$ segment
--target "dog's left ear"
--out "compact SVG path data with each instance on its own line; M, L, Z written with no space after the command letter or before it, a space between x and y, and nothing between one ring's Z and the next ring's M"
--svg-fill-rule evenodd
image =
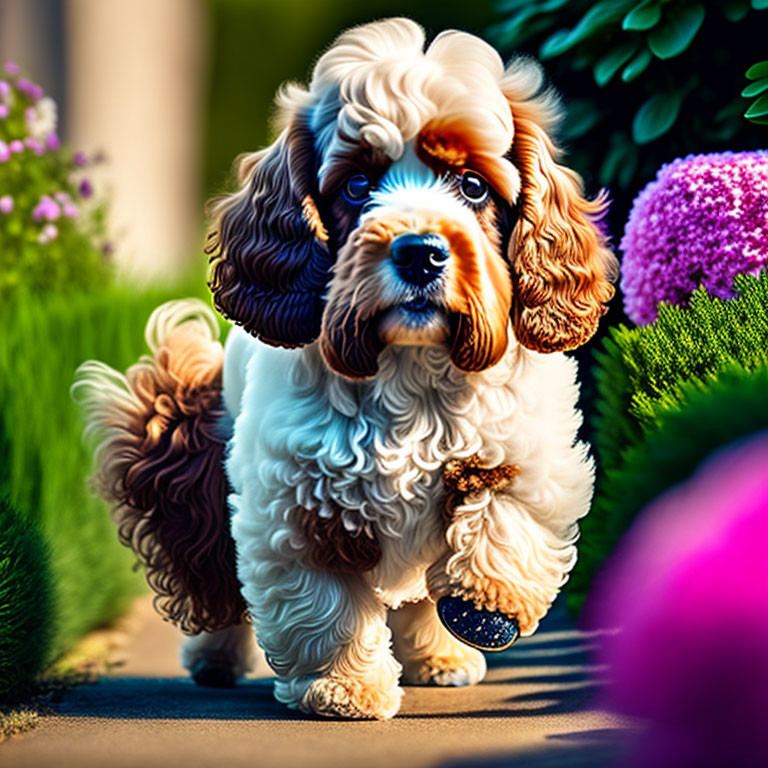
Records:
M289 124L269 148L240 157L238 170L240 190L213 201L211 208L212 225L207 252L212 255L213 267L209 283L216 309L224 316L269 344L290 347L300 346L314 341L318 337L332 260L327 245L328 236L315 204L315 158L313 137L304 117L299 114L293 116Z
M521 175L518 222L510 240L508 259L512 269L514 295L511 313L516 338L526 347L543 353L573 349L586 342L594 333L614 290L610 282L616 278L617 262L597 224L607 205L603 196L589 202L583 195L583 184L578 174L556 162L558 152L546 130L556 119L557 106L550 95L531 96L531 86L541 82L541 71L530 61L528 73L519 68L513 75L527 76L529 91L523 98L512 89L506 92L514 119L514 137L509 157Z

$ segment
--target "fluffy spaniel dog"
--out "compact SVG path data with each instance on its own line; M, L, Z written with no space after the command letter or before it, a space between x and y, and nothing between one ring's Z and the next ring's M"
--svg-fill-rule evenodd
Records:
M586 446L578 442L576 363L562 353L590 339L612 293L614 259L596 222L606 203L584 199L580 177L560 164L549 132L559 116L558 102L533 59L517 57L506 67L490 45L463 31L442 32L427 46L421 26L399 17L344 32L317 62L308 88L288 84L277 96L279 135L272 146L239 159L240 189L212 204L211 287L215 308L235 325L221 347L215 315L198 301L171 302L155 311L146 330L151 353L122 375L93 360L80 367L75 390L96 439L96 486L111 501L120 536L146 566L158 609L188 634L181 657L198 683L228 685L249 668L253 630L275 674L278 701L306 712L353 718L391 718L401 705L400 682L460 686L482 680L486 662L477 647L497 648L534 631L574 566L578 519L589 511L594 471Z

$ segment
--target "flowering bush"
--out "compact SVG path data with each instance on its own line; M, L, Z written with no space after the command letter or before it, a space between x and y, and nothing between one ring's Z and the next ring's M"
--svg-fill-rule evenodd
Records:
M20 75L18 66L11 62L0 70L0 294L4 299L22 287L38 292L61 286L70 289L102 285L109 271L105 256L108 249L105 238L104 207L92 199L93 189L85 173L91 162L84 154L61 147L57 132L57 111L55 101L45 96L41 87Z
M663 166L653 181L636 198L620 246L623 253L621 282L626 313L639 326L656 320L659 302L665 302L685 306L692 292L700 286L719 298L731 298L734 275L757 273L768 261L768 151L692 155Z

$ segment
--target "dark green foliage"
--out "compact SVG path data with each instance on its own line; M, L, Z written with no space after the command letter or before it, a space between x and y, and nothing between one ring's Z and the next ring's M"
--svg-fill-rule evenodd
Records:
M768 90L768 59L753 65L746 73L746 77L754 81L742 90L741 95L744 98L758 97L750 106L744 116L756 124L768 125Z
M622 220L633 193L651 178L661 164L690 153L757 148L765 144L759 128L743 119L743 103L738 98L735 84L749 65L765 53L768 36L768 18L763 0L719 0L712 2L645 0L497 0L496 5L503 19L489 29L489 37L508 55L520 50L541 58L556 87L564 93L568 114L562 129L562 139L569 150L569 161L590 183L610 186Z
M569 583L568 603L575 612L579 610L599 568L639 512L667 489L687 479L710 454L736 440L768 428L768 368L762 367L749 371L734 364L719 373L718 378L705 385L698 381L682 384L677 391L677 402L658 415L656 428L623 453L621 464L605 471L600 480L598 492L591 513L583 520L578 562Z
M35 526L20 516L4 498L0 498L0 699L6 699L19 692L19 688L31 680L42 670L49 658L52 636L53 605L48 550Z
M756 277L737 275L734 286L739 295L729 300L716 299L700 289L693 294L689 308L662 305L656 323L640 328L613 327L596 356L595 376L597 399L593 444L598 466L595 500L590 514L582 521L579 560L568 587L570 605L578 610L597 570L639 511L663 491L686 478L710 452L754 431L768 427L768 272Z
M632 329L622 326L610 329L610 338L604 341L603 351L596 353L597 364L595 374L598 398L594 443L600 466L607 469L623 461L622 452L636 441L642 433L658 427L661 414L681 401L681 388L685 382L693 380L709 382L734 362L747 369L753 369L768 363L768 274L762 273L759 277L737 276L733 285L739 296L729 300L716 299L700 289L693 293L689 308L661 305L657 322L648 326Z

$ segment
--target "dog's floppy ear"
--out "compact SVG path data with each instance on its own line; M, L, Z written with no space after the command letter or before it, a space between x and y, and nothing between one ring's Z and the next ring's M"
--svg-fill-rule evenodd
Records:
M240 191L216 199L211 206L212 226L207 252L212 255L212 271L209 284L217 311L269 344L292 347L312 342L319 334L325 290L332 261L327 246L327 235L314 202L315 172L312 134L302 116L296 116L269 148L242 157L239 162Z
M542 79L540 67L529 59L514 63L507 72L508 83L505 92L512 110L515 131L509 157L521 175L518 224L510 240L509 253L514 289L512 317L515 334L521 344L536 351L549 352L573 349L586 342L595 332L598 322L614 292L611 282L617 275L617 262L597 224L607 204L603 196L589 202L583 195L583 184L578 174L556 162L558 152L547 131L557 117L558 108L550 93L538 94Z

